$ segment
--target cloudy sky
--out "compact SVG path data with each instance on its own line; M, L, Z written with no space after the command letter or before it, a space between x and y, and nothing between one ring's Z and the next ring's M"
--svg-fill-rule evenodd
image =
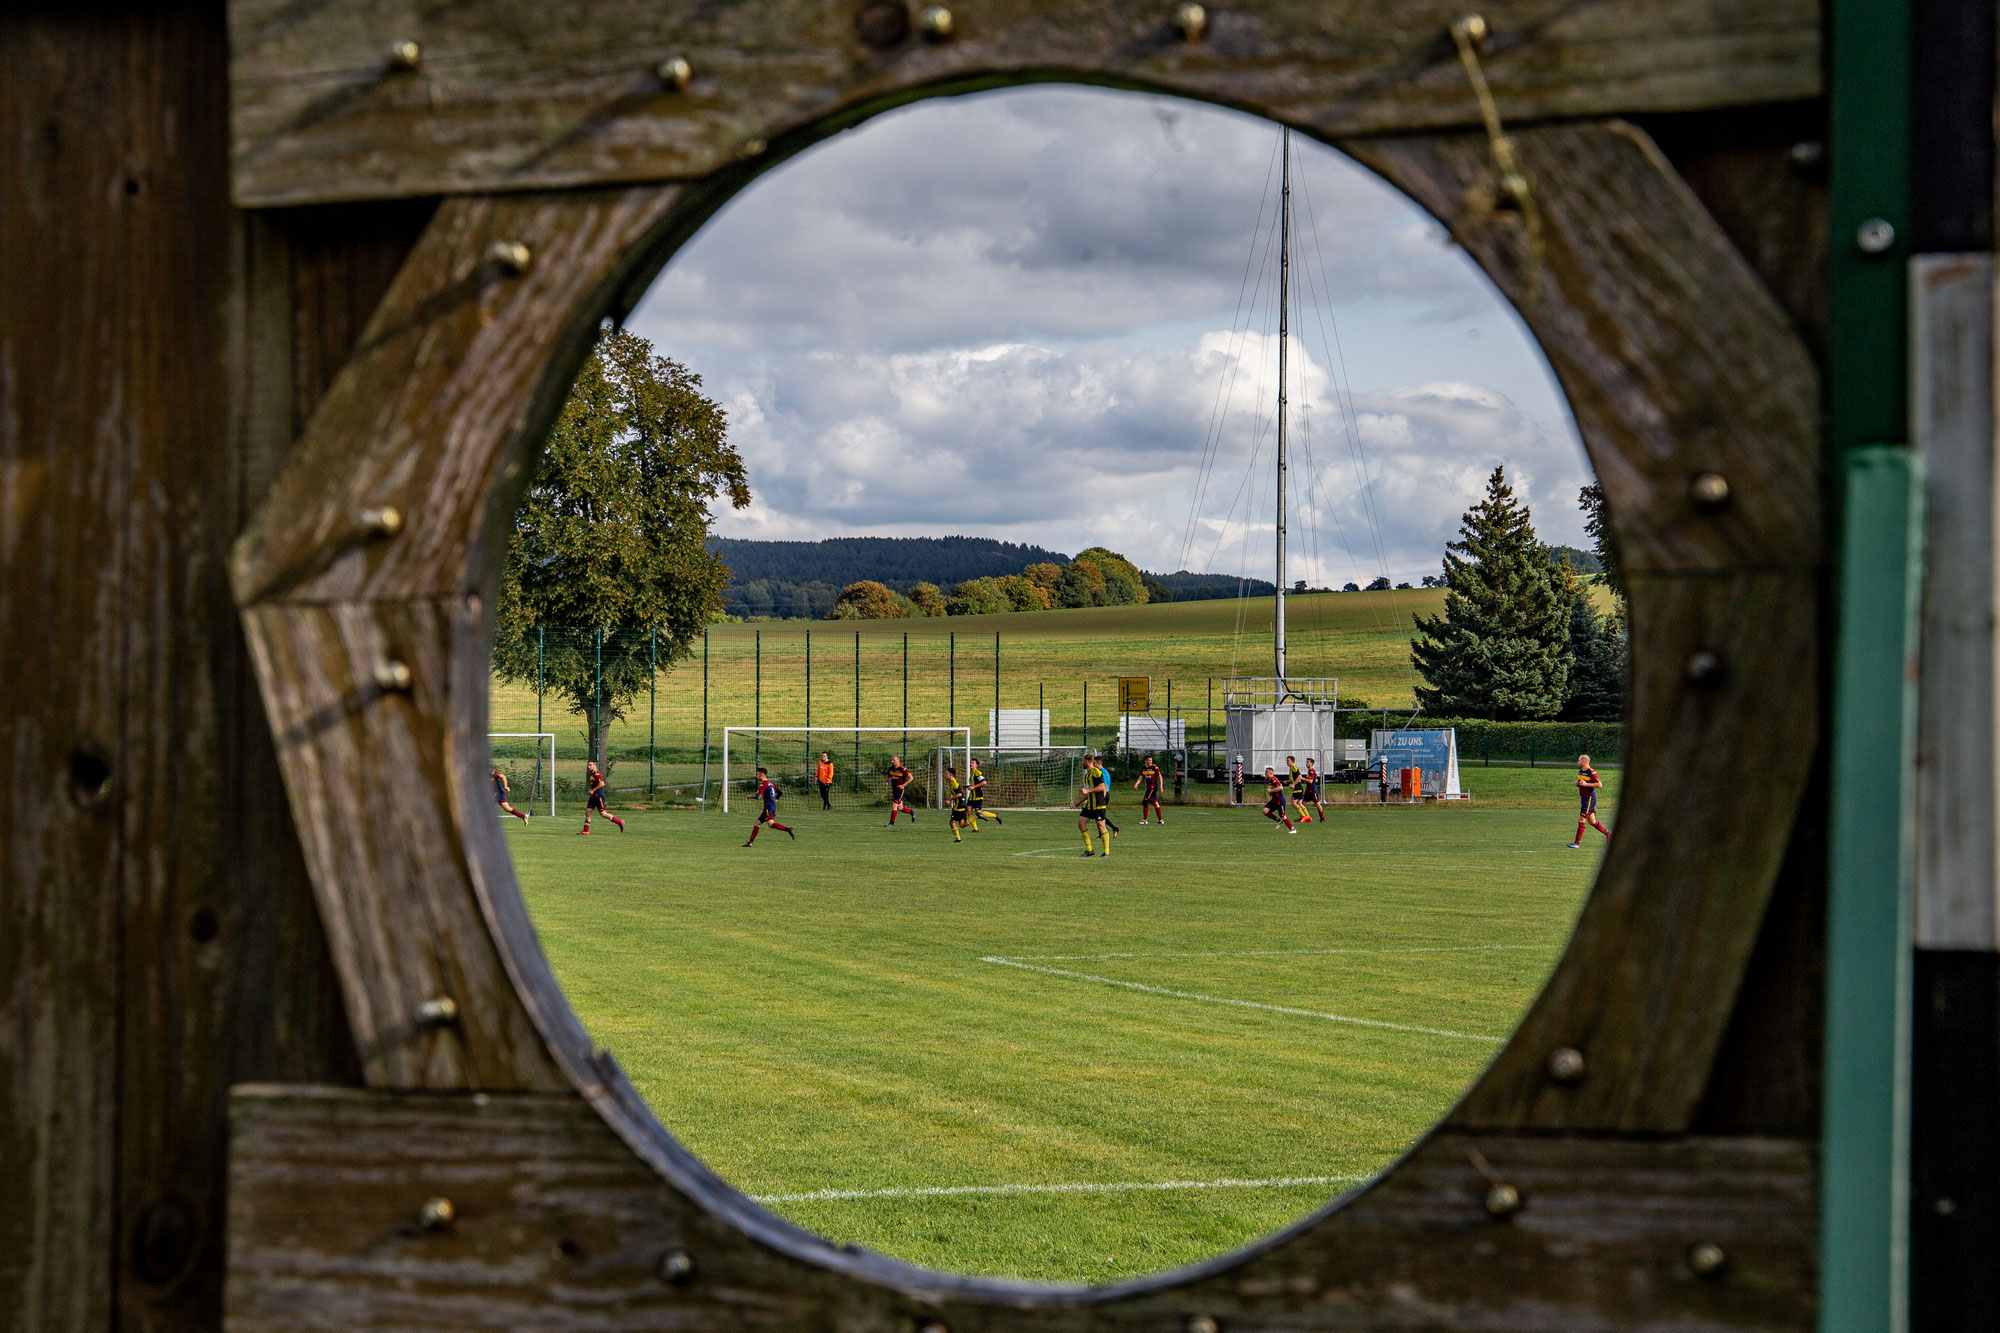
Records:
M661 274L630 326L697 372L728 411L756 501L717 520L722 535L771 538L962 533L1035 543L1068 553L1102 543L1149 568L1271 575L1276 300L1269 236L1275 209L1275 126L1189 101L1074 87L1042 86L918 103L875 118L766 174L723 209ZM1291 576L1319 583L1432 573L1461 513L1501 462L1528 497L1545 540L1582 543L1575 492L1589 477L1571 419L1541 355L1487 279L1416 206L1333 150L1294 138L1296 314L1292 331Z

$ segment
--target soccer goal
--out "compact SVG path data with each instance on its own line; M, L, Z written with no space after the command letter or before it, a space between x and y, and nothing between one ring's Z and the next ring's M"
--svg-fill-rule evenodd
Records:
M488 733L491 766L500 770L507 778L510 790L509 802L531 813L544 813L541 806L546 805L546 814L553 816L555 812L555 735L551 733Z
M722 811L729 811L732 795L743 801L756 792L755 769L761 764L790 801L790 811L821 809L816 770L824 754L834 770L826 805L837 810L886 809L890 801L886 773L892 758L900 757L913 776L905 796L912 805L937 808L945 801L936 754L950 751L962 777L968 770L972 752L970 727L780 727L736 726L723 728L721 759Z
M1082 781L1082 760L1093 751L1086 747L1045 747L1016 749L991 749L981 756L981 766L986 778L987 806L1010 810L1036 811L1068 810L1076 804Z

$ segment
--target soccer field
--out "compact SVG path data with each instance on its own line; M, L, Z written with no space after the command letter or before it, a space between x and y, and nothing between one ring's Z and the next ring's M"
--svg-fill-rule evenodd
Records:
M745 850L749 814L638 813L579 840L574 817L507 824L525 895L557 972L592 1035L614 1052L665 1124L741 1190L824 1235L948 1270L1094 1283L1191 1262L1233 1248L1298 1217L1377 1170L1436 1120L1492 1056L1546 976L1586 892L1604 843L1564 849L1575 823L1565 775L1549 773L1502 806L1336 808L1329 822L1288 837L1253 810L1171 809L1167 826L1142 827L1126 792L1113 809L1124 830L1110 858L1084 858L1073 816L1020 813L954 844L938 813L892 831L862 814L815 815L796 794L783 802L798 839L767 833ZM1619 776L1606 773L1608 812Z

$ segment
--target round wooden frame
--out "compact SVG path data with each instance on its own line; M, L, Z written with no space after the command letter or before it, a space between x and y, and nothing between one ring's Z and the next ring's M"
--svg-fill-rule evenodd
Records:
M228 1303L233 1327L311 1325L910 1329L1596 1327L1642 1317L1650 1326L1799 1327L1811 1320L1814 1152L1805 1140L1692 1133L1803 795L1817 732L1819 528L1817 372L1772 298L1644 133L1614 120L1531 129L1514 139L1539 201L1543 244L1531 256L1516 225L1465 206L1491 166L1484 137L1453 132L1337 143L1445 220L1511 300L1550 357L1607 492L1631 580L1632 716L1620 832L1555 974L1508 1044L1443 1124L1376 1180L1246 1250L1185 1270L1102 1288L1057 1288L952 1276L841 1248L770 1215L716 1177L669 1135L571 1011L539 951L483 781L491 604L506 523L531 461L600 320L627 307L676 246L777 152L682 183L454 197L443 202L309 426L261 515L237 548L231 572L369 1091L248 1087L234 1097ZM1756 804L1695 770L1755 763ZM418 1217L431 1196L452 1200L454 1221ZM384 505L405 518L390 532L369 513ZM1252 108L1287 120L1276 96Z

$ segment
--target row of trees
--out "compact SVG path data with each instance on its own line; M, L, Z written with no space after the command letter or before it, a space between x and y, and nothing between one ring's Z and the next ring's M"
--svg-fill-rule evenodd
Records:
M960 582L947 593L935 583L919 582L900 592L879 581L867 580L852 583L841 591L827 619L844 620L1004 614L1013 612L1171 601L1174 594L1145 575L1124 556L1099 546L1076 554L1066 566L1047 561L1029 564L1019 574L973 578Z
M1463 516L1459 540L1448 544L1441 581L1447 592L1441 615L1417 617L1411 659L1424 684L1416 690L1420 704L1430 713L1495 720L1620 720L1627 639L1622 591L1600 488L1588 486L1579 494L1601 573L1586 576L1567 559L1554 559L1535 533L1529 508L1515 497L1502 468L1495 468L1483 499ZM1614 603L1608 614L1597 611L1591 595L1594 583L1611 588Z

